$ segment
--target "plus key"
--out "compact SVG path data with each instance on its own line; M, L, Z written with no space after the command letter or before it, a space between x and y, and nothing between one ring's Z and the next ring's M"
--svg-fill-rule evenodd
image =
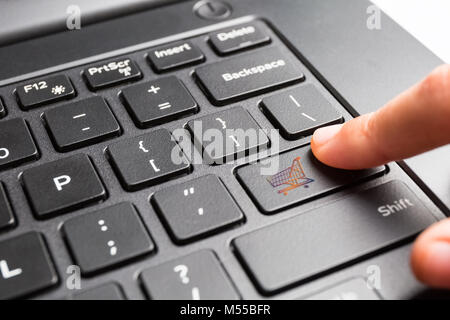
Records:
M129 87L123 90L121 95L125 105L132 117L138 127L144 128L167 122L185 115L197 112L198 108L197 104L180 80L172 76Z

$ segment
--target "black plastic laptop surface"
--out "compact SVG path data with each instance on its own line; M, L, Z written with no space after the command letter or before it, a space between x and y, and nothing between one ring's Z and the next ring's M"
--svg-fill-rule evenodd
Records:
M427 290L415 280L409 269L409 251L414 237L429 225L443 218L448 209L404 163L391 163L386 166L360 171L346 171L329 168L315 160L309 146L311 134L319 127L343 122L376 109L421 78L442 62L381 12L382 29L367 27L369 2L358 0L245 1L231 0L225 2L189 1L159 5L145 11L21 41L9 41L0 50L0 298L71 299L401 299L422 296Z

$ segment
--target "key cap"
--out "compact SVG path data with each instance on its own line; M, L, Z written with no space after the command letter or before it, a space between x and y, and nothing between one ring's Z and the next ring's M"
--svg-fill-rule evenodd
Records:
M89 145L97 143L112 137L120 135L121 131L119 125L104 99L100 97L94 97L79 101L55 108L45 112L44 117L50 134L57 150L63 152L69 151Z
M343 117L319 91L312 85L307 85L291 90L263 99L262 104L264 110L274 124L276 128L280 129L283 137L289 140L293 140L310 135L318 128L339 123L343 121Z
M176 43L173 43L155 48L148 52L148 57L149 61L153 67L157 72L164 72L173 69L177 68L202 62L205 59L203 54L197 46L193 44L189 41L181 41Z
M205 116L188 122L187 126L194 138L196 146L203 150L203 156L205 161L210 164L221 164L266 149L269 143L269 139L249 113L241 107L236 107L231 109Z
M116 85L121 83L128 82L142 78L142 74L135 62L128 58L122 58L124 59L115 60L89 67L84 70L83 73L91 90L96 90Z
M227 103L236 101L291 84L297 82L302 81L304 77L293 57L284 53L278 48L274 48L263 49L217 62L197 68L195 73L202 87L213 101L216 105L223 105Z
M30 201L34 212L37 218L47 218L54 215L70 211L94 202L100 201L106 198L106 192L100 179L87 155L83 154L78 154L73 156L44 164L25 170L22 175L22 183Z
M127 300L120 286L115 283L110 283L105 285L98 287L92 289L86 290L71 297L71 300L80 300L84 301L91 300L103 300L107 301L120 300Z
M0 96L0 119L6 116L6 108L5 108L1 98Z
M179 146L172 139L170 132L165 129L160 129L144 135L120 141L108 147L108 154L115 170L121 181L124 188L129 191L133 191L157 184L179 175L188 173L190 170L190 165Z
M356 278L344 282L323 290L313 295L306 297L307 300L381 300L379 293L376 289L370 289L368 286L367 281L361 278Z
M12 299L28 295L55 285L58 281L58 277L54 267L53 263L42 236L36 232L30 232L11 239L4 240L0 242L0 299Z
M175 242L184 243L191 241L199 237L211 234L237 223L243 219L243 214L230 195L227 190L217 177L213 175L209 175L156 192L152 199L160 215L167 226L171 235Z
M5 189L2 183L0 181L0 230L6 229L11 227L15 225L15 221L13 211L11 206L8 200Z
M197 104L180 80L173 76L171 76L126 88L122 92L122 96L124 103L138 127L144 128L170 121L180 117L186 114L194 113L198 111Z
M361 259L380 250L417 234L436 220L416 197L403 183L395 181L368 190L306 213L237 238L232 242L238 255L251 274L260 290L266 294L270 294L310 279Z
M76 93L68 77L61 75L55 75L57 76L52 76L38 80L32 81L16 88L15 92L19 100L21 106L24 110L28 110L43 105L74 97Z
M219 262L212 251L203 250L192 254L143 271L140 276L140 278L149 297L154 300L238 300L239 296Z
M266 32L266 28L263 23L257 22L248 23L209 34L209 39L213 47L219 55L224 55L247 49L270 42L270 38Z
M66 239L75 261L80 267L82 273L86 275L90 275L125 262L151 252L156 249L137 213L131 203L120 203L120 204L74 218L71 219L64 223L63 230Z
M283 154L279 156L263 160L259 163L242 167L237 170L237 176L258 206L264 213L271 214L290 206L301 203L338 190L344 187L381 174L386 170L384 166L373 169L354 171L340 170L329 167L319 162L313 155L309 147L294 150Z
M39 153L31 135L30 131L26 123L23 119L16 118L16 119L7 120L0 123L0 169L9 168L30 161L38 159Z

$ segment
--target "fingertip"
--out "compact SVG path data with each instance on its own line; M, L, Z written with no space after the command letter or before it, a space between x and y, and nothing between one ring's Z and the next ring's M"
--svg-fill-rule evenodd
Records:
M323 146L333 139L339 132L344 124L336 124L338 125L334 125L321 128L318 129L314 132L312 140L314 141L315 146L319 148Z
M419 236L414 245L411 256L411 264L413 272L418 280L432 287L450 289L450 220L444 220L432 226Z
M330 143L335 143L333 141L343 126L342 124L337 124L339 125L334 125L321 128L316 130L313 135L311 141L311 149L315 157L320 161L325 164L332 166L336 165L332 160L334 157L330 148L326 148L326 145Z

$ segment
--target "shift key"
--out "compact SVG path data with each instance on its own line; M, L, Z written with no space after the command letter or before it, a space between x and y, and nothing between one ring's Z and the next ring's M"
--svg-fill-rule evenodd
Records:
M296 82L303 80L304 76L300 69L299 64L291 54L288 54L278 48L273 47L266 49L262 49L207 65L197 68L195 73L203 88L207 93L215 104L219 105L243 99L254 95L281 87Z
M251 274L259 289L265 294L271 294L315 278L343 267L376 253L401 241L416 235L436 220L417 198L402 182L393 181L292 218L239 237L233 241L236 252Z

